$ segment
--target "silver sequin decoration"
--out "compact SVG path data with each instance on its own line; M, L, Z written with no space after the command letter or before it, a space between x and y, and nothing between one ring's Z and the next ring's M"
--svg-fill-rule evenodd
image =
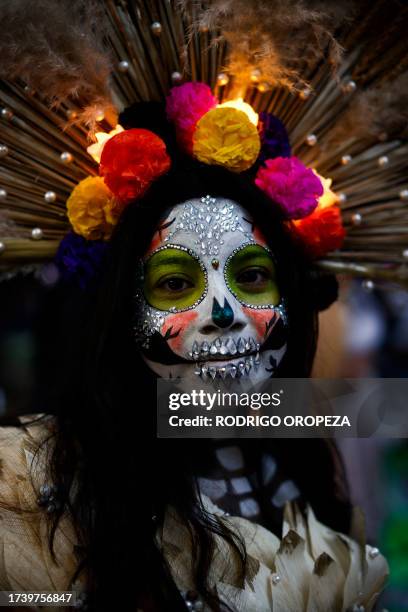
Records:
M155 332L159 332L165 320L164 312L163 312L151 307L145 301L139 304L139 317L138 315L139 323L134 327L136 342L144 348L148 348L150 343L150 338ZM140 293L136 296L140 298Z
M227 232L233 232L237 231L242 232L250 241L252 238L251 234L245 231L241 223L242 219L236 211L235 206L232 202L226 202L222 204L216 198L206 195L200 199L200 203L191 203L185 206L183 210L178 216L178 220L175 227L164 240L166 242L171 242L177 232L186 231L194 233L197 237L195 241L195 249L203 256L217 256L219 253L219 247L222 242L222 236Z
M269 309L278 312L285 326L288 324L288 320L286 304L284 298L281 299L278 305L267 304L257 305L249 303L242 301L230 285L228 279L228 266L230 261L236 253L250 245L258 245L252 238L251 240L241 245L233 250L227 259L224 268L224 279L227 286L232 295L244 306L254 309ZM270 249L263 247L270 255L272 255Z
M185 251L192 257L198 261L205 277L205 288L199 299L189 306L185 308L180 308L172 307L168 310L160 310L149 305L147 302L142 289L144 277L143 262L140 261L137 269L136 276L138 288L135 293L136 311L136 319L138 322L134 328L136 341L142 348L149 348L150 338L155 332L159 332L165 320L165 317L170 314L194 309L203 301L208 292L208 275L206 267L195 252L188 248L177 244L167 244L161 246L151 253L148 258L149 259L158 252L168 249L175 249Z

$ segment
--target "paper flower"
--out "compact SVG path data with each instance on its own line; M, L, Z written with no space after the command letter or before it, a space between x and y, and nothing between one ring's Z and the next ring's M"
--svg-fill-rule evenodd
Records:
M259 158L262 161L278 157L291 157L291 149L287 132L283 124L277 117L270 113L265 112L261 112L259 116L259 127L261 142L261 150Z
M314 174L318 177L322 184L323 188L323 195L319 198L318 203L318 208L320 209L328 207L339 203L339 198L336 193L331 190L332 179L328 178L325 178L319 174L313 169Z
M108 246L107 242L98 240L90 241L77 234L71 232L64 237L59 246L55 259L57 265L64 280L75 281L84 290L94 279L101 268Z
M318 199L323 193L323 187L321 181L312 170L307 168L295 157L284 158L280 157L273 159L267 159L257 172L255 184L280 206L286 218L291 219L298 219L306 217L313 212L317 205Z
M196 82L189 82L178 86L173 87L166 99L166 113L169 120L175 125L177 137L180 146L185 150L191 154L193 142L192 139L194 130L197 123L200 118L211 109L215 107L217 103L216 99L213 95L210 87L204 83Z
M102 153L99 171L107 186L120 201L125 204L143 195L153 181L169 170L171 163L165 144L161 138L149 130L135 128L119 133L108 141L105 145Z
M312 214L303 219L293 221L291 228L296 238L301 241L306 253L312 258L317 258L325 256L329 252L340 248L343 244L346 233L342 221L340 208L338 205L338 196L330 189L331 185L331 179L326 179L319 175L315 172L321 181L324 188L324 193L319 199L317 207Z
M248 117L251 122L257 127L259 120L259 116L249 103L245 102L242 98L237 98L235 99L229 100L218 105L219 108L231 107L244 112Z
M319 207L308 217L298 221L294 221L295 227L294 231L296 236L301 240L305 250L311 258L317 258L322 257L329 252L340 248L343 244L346 233L342 224L341 215L338 205L320 209Z
M80 235L89 240L107 240L111 236L113 229L117 222L121 209L111 192L100 177L87 177L76 186L67 200L67 211L69 220L75 232Z
M97 142L87 147L87 151L89 155L91 155L96 162L99 163L103 149L107 141L111 139L115 135L124 131L124 129L121 125L117 124L115 128L108 133L102 132L97 132L95 135Z
M257 128L243 111L227 107L219 107L209 111L198 122L193 138L193 153L198 160L211 165L221 165L234 172L241 172L251 167L257 159L260 148L260 141Z

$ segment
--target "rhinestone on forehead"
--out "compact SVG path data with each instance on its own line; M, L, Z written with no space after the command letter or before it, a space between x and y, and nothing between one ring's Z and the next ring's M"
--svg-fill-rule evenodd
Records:
M175 234L182 231L187 231L196 234L195 245L196 250L203 256L215 256L219 255L220 245L224 244L223 235L228 232L240 232L249 240L253 237L246 231L242 225L242 218L238 212L234 203L220 200L209 195L206 195L197 202L190 202L185 204L182 210L178 215L177 222L175 226L164 240L164 242L171 242Z

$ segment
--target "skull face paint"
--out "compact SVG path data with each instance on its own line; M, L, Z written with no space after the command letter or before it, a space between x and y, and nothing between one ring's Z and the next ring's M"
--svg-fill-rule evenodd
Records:
M232 200L207 196L187 201L173 207L157 229L150 246L140 265L137 282L135 335L144 359L150 368L162 378L224 379L246 379L255 384L273 376L286 350L286 335L287 319L285 305L277 284L274 259L261 234L243 208Z

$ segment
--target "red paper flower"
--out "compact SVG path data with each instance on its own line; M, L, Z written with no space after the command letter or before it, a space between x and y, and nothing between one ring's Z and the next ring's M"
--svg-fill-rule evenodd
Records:
M170 169L171 161L167 153L165 144L162 139L149 130L141 129L131 129L120 133L111 138L105 145L102 152L99 171L106 184L115 196L124 204L142 196L153 181Z
M341 248L346 233L342 224L340 208L337 204L325 207L318 207L314 212L304 219L293 221L291 227L294 234L302 243L307 254L312 258L319 258L324 256L329 252Z

